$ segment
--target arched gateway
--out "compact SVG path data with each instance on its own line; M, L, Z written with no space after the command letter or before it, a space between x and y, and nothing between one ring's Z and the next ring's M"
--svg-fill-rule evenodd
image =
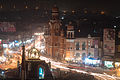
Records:
M28 52L28 56L27 54L28 59L26 60L25 61L25 67L26 79L29 80L29 79L32 80L53 80L53 79L50 69L50 65L43 60L40 60L40 53L38 49L37 51L37 49L33 47L34 48L31 48Z

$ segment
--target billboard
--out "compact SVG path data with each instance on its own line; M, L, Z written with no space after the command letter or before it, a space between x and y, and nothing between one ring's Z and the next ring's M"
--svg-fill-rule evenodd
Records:
M16 22L0 22L0 32L16 32L15 23Z
M115 52L115 29L104 29L103 42L104 57L105 56L114 56Z

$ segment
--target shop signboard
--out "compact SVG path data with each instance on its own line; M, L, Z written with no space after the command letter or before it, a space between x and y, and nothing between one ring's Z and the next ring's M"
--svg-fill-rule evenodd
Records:
M114 56L115 52L115 30L113 29L104 29L103 42L103 43L104 56Z

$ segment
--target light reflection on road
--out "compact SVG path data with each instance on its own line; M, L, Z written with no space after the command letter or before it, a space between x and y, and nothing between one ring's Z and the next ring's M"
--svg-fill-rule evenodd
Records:
M100 73L87 72L83 70L77 69L72 69L67 67L69 64L66 63L65 65L65 63L57 62L52 59L41 56L40 58L41 60L45 60L47 63L50 62L51 62L51 68L59 68L65 70L69 70L78 72L83 73L89 74L92 75L99 80L119 80L120 78L118 77L112 76L105 73L102 74Z

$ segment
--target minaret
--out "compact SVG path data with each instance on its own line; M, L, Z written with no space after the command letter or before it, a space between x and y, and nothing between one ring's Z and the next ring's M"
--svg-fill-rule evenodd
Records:
M72 22L69 22L69 25L67 27L67 38L69 39L73 39L74 37L74 27L72 26Z
M74 26L72 26L72 22L69 22L68 26L67 27L67 36L65 44L66 44L65 58L67 60L72 60L70 59L74 58L75 50L74 52L75 45L74 41L75 42L74 38L75 40L74 33Z
M59 10L57 6L55 4L54 7L52 9L52 20L59 20Z
M52 9L52 18L49 23L50 25L50 31L51 35L60 36L60 32L61 22L59 19L59 10L57 6L56 8L56 4Z
M59 51L60 43L59 45L60 41L60 34L61 30L60 32L61 25L61 21L59 19L59 10L57 6L56 8L56 4L52 9L52 18L49 23L50 27L50 56L53 58L57 58L59 55Z
M23 44L22 49L22 67L21 76L21 80L25 80L25 46Z

